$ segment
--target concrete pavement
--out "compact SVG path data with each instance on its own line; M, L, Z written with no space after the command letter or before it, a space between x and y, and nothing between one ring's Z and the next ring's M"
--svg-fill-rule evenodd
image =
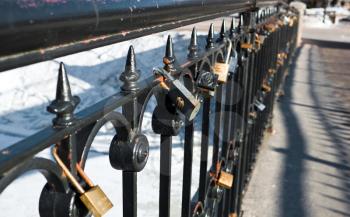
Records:
M337 44L310 40L301 47L296 56L285 85L285 96L279 100L275 107L274 121L275 135L270 136L261 148L252 177L243 201L243 217L331 217L350 216L350 112L348 98L343 96L350 96L350 50L346 48L345 44Z

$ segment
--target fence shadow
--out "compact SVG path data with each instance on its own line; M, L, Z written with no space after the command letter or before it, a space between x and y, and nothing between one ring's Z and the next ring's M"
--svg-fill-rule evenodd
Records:
M312 171L329 177L328 181L322 181L316 180L314 181L323 187L331 188L333 192L337 191L336 196L318 192L319 196L317 198L321 201L312 201L313 204L317 204L319 208L324 209L336 216L350 216L350 211L346 212L342 209L337 207L327 207L324 201L331 200L335 203L343 203L342 207L350 210L350 142L349 138L350 134L350 129L349 124L350 119L349 110L342 105L341 100L336 99L332 99L333 104L326 104L324 97L320 96L320 85L315 80L321 75L318 73L328 73L315 68L314 59L312 55L313 49L316 45L315 42L309 44L311 47L306 55L308 60L307 67L302 73L307 73L307 82L306 94L310 96L311 101L307 103L302 103L292 98L296 91L294 84L296 73L298 68L296 63L300 58L301 47L298 51L291 66L285 85L285 95L278 104L280 110L281 110L283 122L286 126L287 144L287 148L276 148L273 150L285 155L283 164L281 182L281 199L280 216L286 217L305 216L309 216L309 212L306 199L310 197L310 191L305 184L308 178L309 168L305 166L309 162L320 164L331 168L337 172L336 174L328 171ZM305 132L301 125L304 118L321 124L315 129L324 129L319 136L325 139L327 145L319 144L310 144L310 140L305 137L310 136L310 132ZM307 114L302 114L294 109L296 106L308 109L316 115L307 118ZM307 152L312 147L318 147L324 155L311 155ZM331 93L335 88L327 83L333 84L328 80L324 80L323 88ZM332 161L325 158L329 154L337 160ZM337 48L338 44L329 46L327 43L328 48ZM332 182L333 178L339 179L337 183ZM322 42L321 47L325 45ZM300 68L298 73L301 73Z

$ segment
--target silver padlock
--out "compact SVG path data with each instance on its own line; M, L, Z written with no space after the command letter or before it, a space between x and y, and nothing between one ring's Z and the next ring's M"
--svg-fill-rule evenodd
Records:
M256 100L254 104L259 111L263 111L266 107L263 103L258 100Z
M167 94L172 101L178 111L185 116L187 120L192 121L198 113L200 109L201 104L199 100L177 79L172 76L165 70L161 68L155 68L154 71L157 80L160 82L160 86L167 91Z

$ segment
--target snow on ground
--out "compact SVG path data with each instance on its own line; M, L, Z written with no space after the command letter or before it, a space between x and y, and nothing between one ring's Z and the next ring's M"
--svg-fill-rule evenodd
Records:
M325 21L326 22L323 22L324 8L311 8L305 10L305 14L304 19L303 21L306 26L316 28L329 28L333 26L334 26L329 17L330 16L326 16ZM329 7L325 9L327 13L331 12L335 12L336 14L336 22L337 24L339 19L345 17L350 16L350 11L342 7Z
M118 91L120 84L118 77L123 70L128 47L132 44L135 49L138 69L141 69L143 78L150 75L153 67L162 65L162 58L164 54L164 47L168 33L173 36L175 47L175 53L179 59L185 58L191 32L165 32L80 53L0 73L0 100L3 104L0 108L0 150L50 125L54 116L46 111L46 107L55 96L58 62L63 61L66 65L73 94L81 97L81 102L77 109L79 111ZM99 133L95 139L87 163L86 171L95 183L100 185L114 203L114 207L106 216L122 217L122 192L121 171L114 170L109 164L107 152L110 141L114 134L111 126L106 125ZM153 134L151 127L151 120L152 112L155 106L154 98L147 107L143 123L143 131L150 140L150 156L146 167L138 176L138 207L139 216L158 216L159 158L159 136ZM5 190L0 196L0 216L38 216L38 199L45 180L38 172L24 174ZM179 216L181 209L181 197L183 165L183 133L179 136L173 138L172 170L172 181L171 210L172 216ZM198 185L200 155L200 124L198 122L194 137L195 143L193 159L193 179L192 195ZM45 150L37 155L39 156L51 158L49 150ZM199 41L204 40L204 37L199 37ZM211 157L211 148L209 154Z

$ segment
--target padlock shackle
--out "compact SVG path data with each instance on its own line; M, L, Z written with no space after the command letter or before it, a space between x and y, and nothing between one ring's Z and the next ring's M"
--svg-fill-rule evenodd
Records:
M93 186L94 188L94 185L90 178L87 175L81 167L80 164L77 163L76 166L77 171L81 177L88 185L88 186L92 188Z
M57 150L58 145L55 145L52 150L52 154L57 163L62 170L65 175L73 185L75 187L79 194L84 194L85 192L85 191L82 187L78 182L76 179L71 173L67 167L64 163L60 158L58 155Z
M230 56L231 56L232 44L231 40L228 40L229 46L228 45L228 50L225 63L228 64L229 64Z

